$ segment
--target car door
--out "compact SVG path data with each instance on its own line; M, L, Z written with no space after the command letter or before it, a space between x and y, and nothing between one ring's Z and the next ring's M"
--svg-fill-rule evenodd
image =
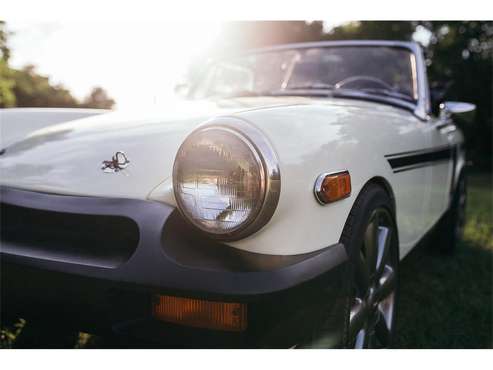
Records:
M427 202L425 216L428 227L433 226L443 214L448 207L450 199L450 187L452 179L454 158L456 154L455 146L453 145L454 135L457 129L452 123L444 122L442 118L431 118L425 130L430 150L428 156L427 176L429 180L429 201Z
M399 120L392 122L395 126L397 135L393 136L387 129L388 143L380 145L384 147L385 157L393 172L392 186L395 193L397 208L396 218L399 229L400 252L403 257L413 248L427 230L429 221L426 217L430 195L431 173L426 165L422 162L423 156L430 148L429 131L430 124L409 112Z

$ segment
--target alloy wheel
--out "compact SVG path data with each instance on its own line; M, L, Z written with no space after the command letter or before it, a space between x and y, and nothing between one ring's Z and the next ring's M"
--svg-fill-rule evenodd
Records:
M397 264L398 260L396 250L392 244L396 242L394 226L390 212L384 208L377 208L371 213L360 250L355 259L355 274L349 323L349 333L354 348L384 348L390 345L394 322L395 310Z

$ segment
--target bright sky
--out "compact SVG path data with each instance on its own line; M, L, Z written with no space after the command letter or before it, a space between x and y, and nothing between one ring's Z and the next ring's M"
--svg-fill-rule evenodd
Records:
M116 100L119 107L136 106L155 104L172 95L175 84L180 81L191 58L207 49L219 34L221 22L179 22L175 23L167 21L133 22L82 22L78 21L62 22L7 22L7 28L15 33L8 39L12 52L11 66L18 68L30 63L36 65L39 72L50 77L52 82L64 84L77 98L82 98L88 94L93 86L99 85L108 91L108 94Z

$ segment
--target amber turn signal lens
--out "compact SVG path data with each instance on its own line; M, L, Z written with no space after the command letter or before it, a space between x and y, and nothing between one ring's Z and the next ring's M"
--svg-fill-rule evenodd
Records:
M231 331L244 331L247 326L247 304L219 302L169 296L157 296L153 308L153 315L158 319L166 322L194 327L216 330Z
M315 195L317 199L321 204L325 204L333 202L348 197L351 193L351 181L349 172L345 171L346 172L342 172L334 174L323 174L319 176L316 182L315 187Z

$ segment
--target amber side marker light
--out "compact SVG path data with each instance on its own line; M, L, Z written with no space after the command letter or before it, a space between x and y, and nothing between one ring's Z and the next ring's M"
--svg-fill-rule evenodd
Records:
M316 199L321 204L327 204L350 196L351 192L351 179L348 171L342 171L344 172L332 173L324 173L319 176L316 181L314 191Z
M235 303L217 302L195 299L159 295L155 297L155 301L153 305L153 314L155 318L166 322L194 327L216 330L243 332L247 326L247 308L246 304Z

